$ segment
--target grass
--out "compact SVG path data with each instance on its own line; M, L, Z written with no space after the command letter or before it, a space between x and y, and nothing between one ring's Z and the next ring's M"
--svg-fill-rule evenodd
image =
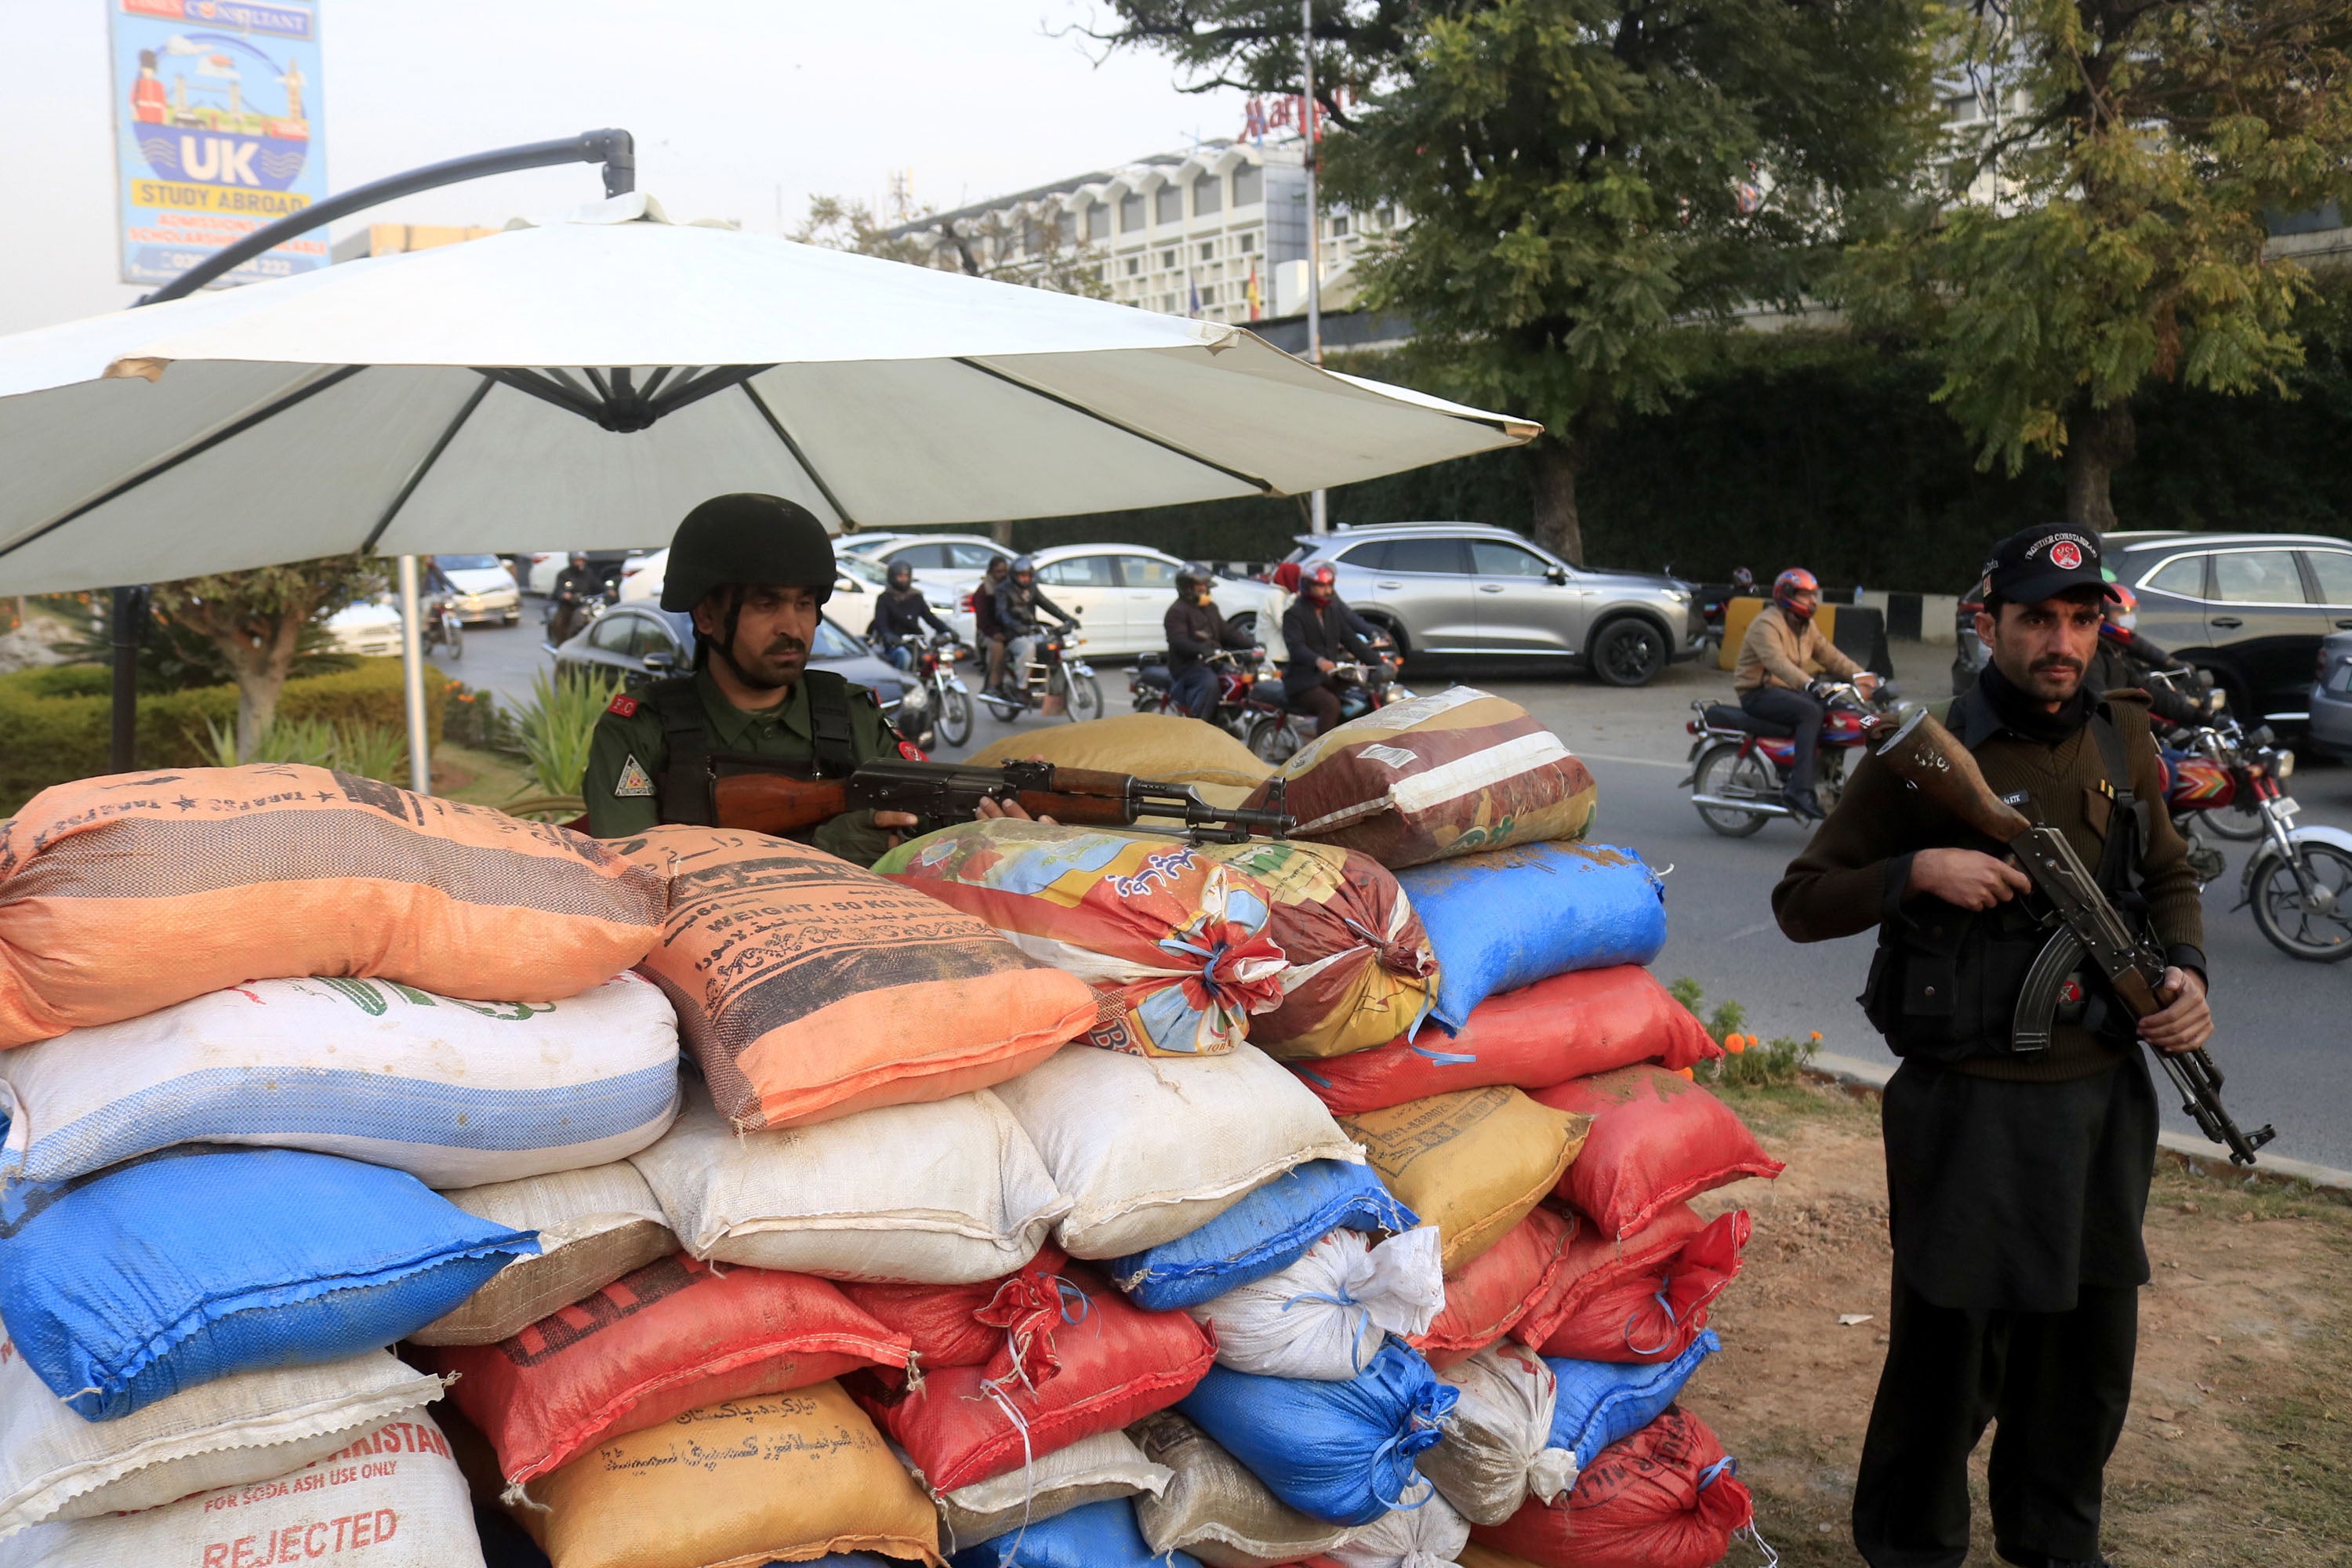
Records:
M250 753L239 755L234 724L205 720L205 734L198 744L209 766L230 767L244 763L298 763L320 766L385 782L406 783L407 751L405 736L389 726L353 721L278 718L262 729Z

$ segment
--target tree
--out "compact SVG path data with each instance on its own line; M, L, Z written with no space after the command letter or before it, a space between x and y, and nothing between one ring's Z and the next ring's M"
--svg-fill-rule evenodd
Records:
M2019 471L2030 451L2064 456L2067 520L2100 531L2116 526L2109 481L2137 447L2134 395L2160 381L2237 395L2284 386L2303 353L2291 320L2309 284L2294 262L2266 253L2267 215L2306 210L2352 193L2352 6L2340 0L1966 0L1946 12L1937 44L1963 116L1925 174L1913 223L1855 253L1851 295L1859 321L1906 324L1920 332L1943 374L1937 394L1979 447L1979 464Z
M902 226L884 226L866 204L826 195L812 196L808 216L791 237L800 242L926 266L938 266L944 259L967 275L1030 285L1091 298L1108 298L1110 289L1102 275L1100 257L1090 248L1064 237L1059 228L1022 223L992 210L977 219L941 218L926 207Z
M361 556L343 556L199 577L155 585L152 599L159 614L211 643L238 689L236 739L239 756L249 756L275 718L278 696L300 650L306 628L383 586L380 566Z
M1932 98L1917 0L1316 0L1317 95L1332 128L1321 149L1328 195L1360 210L1394 203L1410 219L1359 262L1368 304L1410 317L1416 335L1406 363L1449 393L1543 420L1547 433L1528 447L1536 537L1572 561L1583 556L1576 484L1595 435L1627 411L1660 411L1746 306L1798 301L1856 217L1906 163ZM1124 26L1095 36L1116 47L1157 48L1175 58L1194 91L1223 85L1295 93L1299 85L1297 7L1244 0L1116 0Z

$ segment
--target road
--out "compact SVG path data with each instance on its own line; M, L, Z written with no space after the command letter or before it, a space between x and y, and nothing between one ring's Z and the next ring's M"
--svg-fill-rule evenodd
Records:
M1655 966L1663 977L1694 976L1714 1001L1737 998L1766 1037L1822 1032L1825 1050L1872 1060L1891 1059L1854 1002L1868 967L1874 939L1867 935L1803 947L1785 941L1771 919L1768 892L1803 841L1795 825L1776 822L1748 839L1726 839L1705 827L1678 784L1686 768L1688 704L1694 700L1729 700L1729 676L1706 665L1676 665L1651 687L1625 692L1586 679L1505 679L1469 669L1408 673L1425 690L1455 675L1519 701L1552 727L1589 764L1601 788L1594 839L1632 847L1668 875L1669 944ZM2219 1031L2213 1049L2229 1079L2225 1099L2242 1125L2277 1124L2277 1153L2350 1170L2352 1160L2352 963L2320 967L2290 959L2262 940L2247 910L2231 910L2247 847L2223 844L2231 869L2206 893L2207 943ZM539 646L538 602L532 600L519 628L471 628L451 675L517 702L528 699L532 674L548 663ZM2352 828L2352 769L2305 760L2292 782L2305 821ZM1906 690L1933 700L1948 689L1948 652L1930 646L1895 644L1896 668ZM1100 672L1110 713L1127 710L1125 673L1110 668ZM975 727L974 748L1004 732L983 711ZM2167 1124L2189 1133L2194 1127L2168 1103Z

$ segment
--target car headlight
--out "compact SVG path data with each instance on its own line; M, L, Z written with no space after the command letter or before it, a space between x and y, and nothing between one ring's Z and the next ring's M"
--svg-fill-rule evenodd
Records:
M1670 589L1666 595L1670 601L1678 604L1688 604L1693 596L1687 590L1678 589Z
M2271 761L2274 777L2284 780L2291 776L2294 766L2294 754L2290 751L2279 751Z

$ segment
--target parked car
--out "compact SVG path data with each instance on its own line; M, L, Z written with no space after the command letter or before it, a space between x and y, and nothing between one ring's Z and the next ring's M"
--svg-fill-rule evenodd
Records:
M387 595L355 603L331 616L325 624L329 645L334 652L366 657L400 657L403 652L403 618L397 605Z
M1017 552L984 536L958 534L856 534L843 536L835 541L837 555L864 559L884 569L901 563L912 567L918 584L950 598L967 592L983 575L992 559L1013 559Z
M2306 739L2309 747L2323 755L2352 762L2352 630L2335 632L2323 640L2316 662L2315 679L2310 696L2310 716Z
M830 609L845 623L856 626L861 636L872 615L871 601L856 602L856 596L879 594L887 584L887 569L859 557L837 553L835 595ZM668 550L665 548L629 562L620 581L620 603L657 603L665 579ZM934 614L954 626L955 595L947 591L925 585L925 598ZM969 613L961 634L970 640Z
M2321 535L2171 531L2117 531L2105 535L2106 567L2138 597L2137 630L2160 647L2212 673L2234 716L2246 725L2269 724L2283 737L2299 736L2311 718L2314 662L2324 640L2339 631L2352 631L2352 541ZM1973 593L1960 605L1955 685L1981 667L1985 657L1973 634Z
M509 626L518 623L520 613L520 594L502 558L491 553L472 554L436 554L433 562L456 590L449 599L460 621L468 624L495 621Z
M1337 568L1339 595L1368 620L1384 627L1404 655L1467 655L1551 661L1567 669L1587 669L1612 686L1643 685L1673 662L1697 658L1706 648L1706 623L1692 584L1665 574L1574 567L1507 529L1459 522L1421 522L1334 530L1328 536L1299 535L1289 560L1330 559Z
M1081 616L1084 657L1089 659L1134 655L1165 648L1164 615L1175 600L1175 574L1185 563L1164 551L1132 544L1089 544L1055 547L1034 552L1038 584L1051 600ZM1275 619L1280 593L1268 584L1218 576L1213 584L1212 598L1228 619L1253 635L1264 635L1261 623Z
M634 684L684 671L692 666L694 639L691 618L687 613L663 611L654 605L640 602L618 604L554 651L558 676L597 673L608 679L616 673L626 684ZM895 713L905 694L905 678L870 652L864 642L829 616L821 616L810 659L810 666L836 671L853 682L873 689L887 713Z

